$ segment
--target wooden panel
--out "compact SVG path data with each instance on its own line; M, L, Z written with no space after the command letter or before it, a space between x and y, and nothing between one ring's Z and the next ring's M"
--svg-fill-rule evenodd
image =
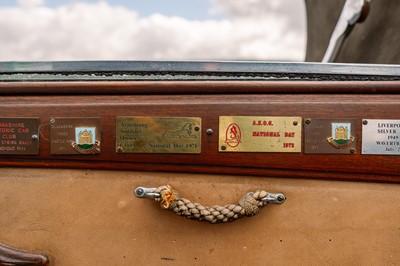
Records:
M227 176L105 171L3 168L0 178L0 229L0 241L26 250L43 252L48 255L52 265L160 265L164 264L193 265L360 265L395 265L400 259L400 231L399 220L400 186L392 184L384 184L305 180ZM232 223L216 225L189 220L164 210L153 200L136 198L132 193L135 187L141 185L151 187L170 184L184 197L208 205L234 203L246 192L262 189L272 192L282 192L288 197L287 201L280 205L269 205L263 208L257 216L243 218Z
M342 93L346 94L361 93L373 94L380 93L398 93L400 89L400 81L396 80L388 81L378 81L380 77L378 74L373 76L360 76L370 81L336 81L332 82L322 81L317 82L315 81L259 81L255 80L249 81L153 81L127 81L121 82L101 81L81 82L83 81L63 82L0 82L0 95L42 95L95 94L102 95L107 94L111 95L120 94L148 94L152 95L157 94L223 94L246 93L244 94L265 93L294 94L301 93ZM330 79L336 78L332 73ZM313 78L311 74L309 79ZM318 80L317 76L314 80Z
M2 117L39 117L41 125L40 148L40 156L2 156L0 165L72 167L111 169L127 169L188 172L195 171L210 173L220 171L224 173L240 174L277 175L284 177L327 178L376 181L399 182L400 169L399 164L400 156L361 155L361 119L400 119L400 95L338 95L334 94L314 95L289 95L283 94L233 95L167 95L154 97L137 95L105 96L42 96L0 97L0 112ZM305 118L354 118L358 121L356 133L357 150L355 155L317 155L269 153L218 153L218 119L219 115L230 116L298 116ZM115 152L115 120L118 115L131 116L184 116L201 117L203 126L202 145L202 153L197 155L167 154L119 154ZM51 117L100 117L102 134L102 151L100 155L50 155L49 136L49 121ZM210 127L215 133L209 137L204 131Z

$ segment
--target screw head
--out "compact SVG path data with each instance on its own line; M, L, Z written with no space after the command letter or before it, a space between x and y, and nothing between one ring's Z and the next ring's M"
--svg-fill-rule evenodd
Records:
M221 146L221 150L226 150L226 146Z
M279 202L281 202L285 201L285 197L283 195L279 195L277 198L278 203Z
M305 124L310 124L311 123L311 119L305 119Z
M117 152L120 153L124 150L123 149L122 147L117 147Z
M135 195L138 196L142 196L144 194L144 190L141 188L137 188L135 191Z
M365 125L369 124L368 123L368 121L367 120L363 120L362 124Z
M194 125L194 130L197 131L201 130L200 129L200 128L197 124L195 127Z
M356 151L353 147L351 150L350 148L350 153L353 154L355 154Z
M213 130L210 128L206 130L206 134L210 136L211 135L213 134Z
M53 123L51 124L55 123L55 119L50 119L50 123Z
M39 140L38 139L38 135L34 134L32 136L32 140L35 141Z
M298 125L298 121L293 121L293 125L296 126Z

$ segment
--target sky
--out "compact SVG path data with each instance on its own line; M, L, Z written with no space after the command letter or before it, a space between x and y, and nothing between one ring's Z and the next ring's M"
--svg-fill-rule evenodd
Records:
M298 0L120 0L1 0L0 5L0 61L117 60L252 60L275 61L304 61L306 45L306 18L304 0Z

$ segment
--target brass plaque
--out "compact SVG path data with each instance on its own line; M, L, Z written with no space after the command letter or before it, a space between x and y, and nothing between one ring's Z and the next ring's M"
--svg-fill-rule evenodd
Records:
M100 154L101 143L100 118L81 118L50 118L50 150L51 154Z
M356 143L355 134L356 130L355 125L355 119L310 119L306 118L304 121L304 132L305 136L304 145L304 153L309 154L356 154Z
M153 117L131 116L120 116L116 118L116 152L121 153L188 153L197 154L201 153L201 118L193 117Z
M391 155L400 155L400 120L388 120L368 119L364 119L362 123L362 154L368 154Z
M301 135L302 129L301 117L271 117L249 116L219 116L219 151L222 152L301 152Z
M6 118L2 117L0 120L0 140L0 154L5 155L35 155L39 154L39 122L38 118Z

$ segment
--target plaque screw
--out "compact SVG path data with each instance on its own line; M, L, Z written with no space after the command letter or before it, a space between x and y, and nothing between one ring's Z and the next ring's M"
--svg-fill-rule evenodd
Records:
M53 123L51 124L55 123L55 119L50 119L50 123Z
M213 134L213 130L211 129L207 129L206 132L207 136L208 134L209 136Z
M362 121L363 125L367 125L368 123L368 121L367 120L363 120L363 123Z
M350 153L353 154L355 154L356 151L353 147L351 150L350 148Z
M298 121L293 121L293 125L296 126L298 125Z
M38 139L38 135L34 134L33 136L32 134L32 139L33 141L37 141Z
M310 124L311 123L311 119L305 119L305 124Z
M122 147L117 147L117 152L120 153L124 150L123 149Z
M226 150L226 146L221 146L221 150Z
M199 131L200 129L200 128L197 124L194 128L195 131Z

